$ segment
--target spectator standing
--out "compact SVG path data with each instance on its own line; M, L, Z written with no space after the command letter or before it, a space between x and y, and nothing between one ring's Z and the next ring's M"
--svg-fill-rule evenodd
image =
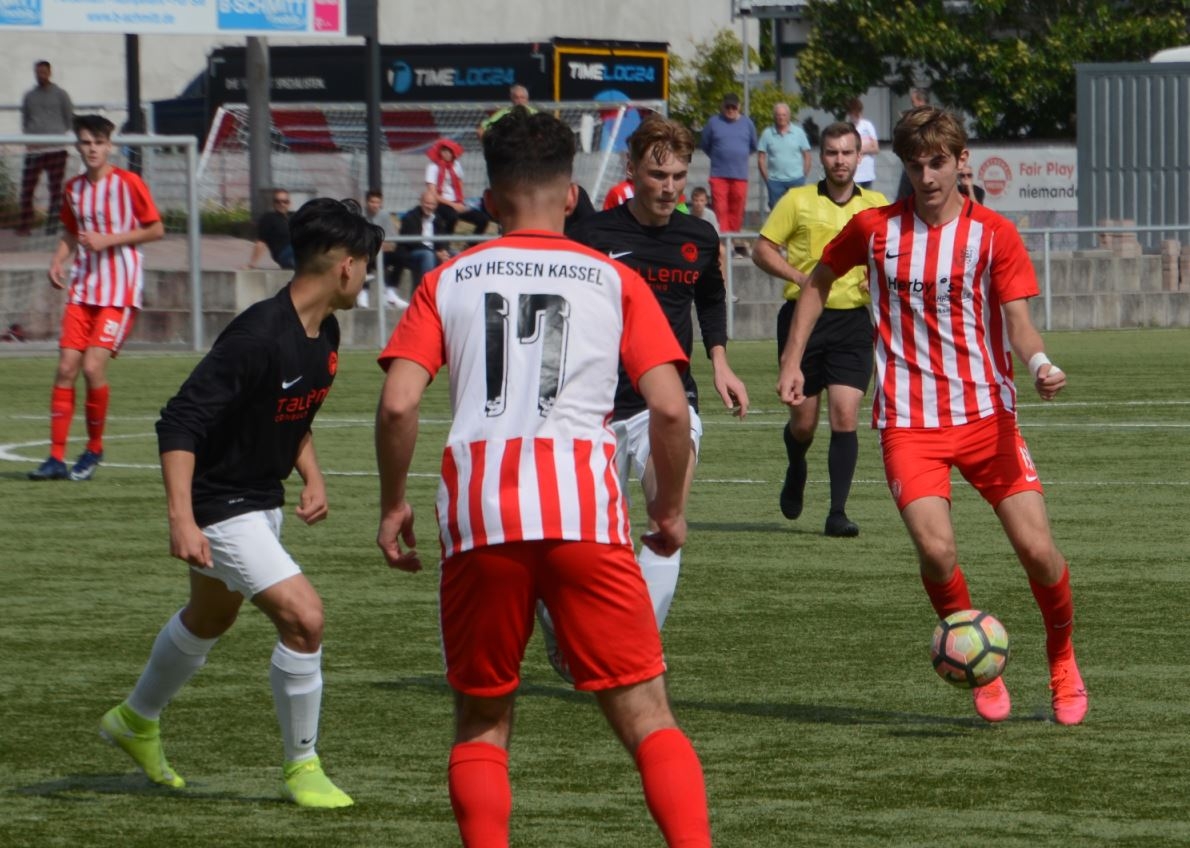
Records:
M876 158L879 152L879 144L877 132L872 122L863 117L863 104L859 97L855 97L849 102L847 120L854 125L861 138L861 159L855 175L855 183L864 189L870 189L876 178Z
M520 84L513 84L509 90L509 105L498 109L481 122L477 130L478 136L481 140L488 129L495 123L505 116L513 109L519 106L524 108L531 114L535 113L536 109L529 105L529 93L527 88Z
M46 233L54 233L57 228L67 156L66 147L31 145L25 154L20 195L20 213L17 235L30 236L34 216L33 197L42 170L46 171L49 206L46 222ZM24 134L51 135L66 134L72 130L73 106L68 93L51 81L52 70L50 62L42 60L33 65L37 84L23 98L21 108L21 127Z
M984 188L974 182L974 172L969 163L960 168L958 182L958 190L960 194L971 199L975 204L984 205L986 193Z
M378 190L370 190L365 197L364 217L369 223L383 231L384 237L376 258L375 273L380 274L384 289L385 303L398 308L406 308L409 304L396 292L400 269L397 263L396 244L393 240L398 234L392 213L384 207L383 193ZM368 289L365 285L357 298L356 307L368 309L369 301ZM368 280L372 280L372 274L368 274Z
M257 233L246 269L256 268L266 251L281 269L292 270L295 266L294 251L291 243L289 226L291 199L288 191L281 189L274 189L271 210L262 214L256 222Z
M411 300L424 275L451 256L445 242L433 240L433 236L452 235L455 229L456 216L452 208L439 202L439 197L433 187L427 186L420 197L419 205L402 216L399 229L400 236L424 236L425 241L400 243L397 248L398 266L409 269L411 274Z
M750 155L757 150L758 140L755 126L750 118L741 114L739 97L734 93L728 93L723 99L720 113L711 117L703 128L700 147L710 158L709 184L714 208L725 231L734 234L742 230L747 197ZM742 244L736 244L736 254L747 255L747 248Z
M769 209L773 208L788 189L803 186L811 167L810 144L802 128L792 123L790 107L785 103L777 103L773 110L774 123L762 132L759 139L757 162L760 175L766 186Z

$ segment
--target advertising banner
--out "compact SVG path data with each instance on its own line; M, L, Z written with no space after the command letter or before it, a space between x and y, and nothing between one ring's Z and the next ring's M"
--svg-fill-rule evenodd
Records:
M986 189L985 203L991 208L1001 212L1076 212L1078 208L1076 169L1078 152L1074 146L1021 146L1007 147L972 147L970 153L970 160L976 183Z
M13 30L134 34L217 35L280 35L312 37L342 37L346 35L346 0L0 0L0 33Z

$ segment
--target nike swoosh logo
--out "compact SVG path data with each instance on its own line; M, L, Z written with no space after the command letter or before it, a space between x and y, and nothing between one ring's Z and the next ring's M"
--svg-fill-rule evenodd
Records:
M283 380L281 384L282 389L286 390L294 385L299 382L303 378L300 376L292 380L288 381Z
M613 259L617 259L624 256L630 255L633 251L625 251L621 252L609 252L609 257Z
M898 253L885 252L885 258L889 259L893 259L902 256L907 252L903 251Z
M1025 482L1033 482L1038 480L1038 475L1034 474L1025 474Z
M299 744L303 745L307 745L313 742L315 737L311 737L307 739L301 739Z

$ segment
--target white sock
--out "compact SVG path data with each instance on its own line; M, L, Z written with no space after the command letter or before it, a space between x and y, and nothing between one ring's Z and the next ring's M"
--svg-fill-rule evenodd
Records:
M153 645L148 662L127 700L128 706L139 715L151 720L157 720L165 707L189 680L205 663L207 655L219 638L201 639L193 634L182 624L179 610L162 628Z
M290 763L315 756L323 682L321 672L321 649L311 654L298 653L278 642L272 655L269 677L283 739L285 762Z
M675 593L680 567L681 549L669 557L661 557L648 548L643 546L637 558L651 598L659 631L663 626Z

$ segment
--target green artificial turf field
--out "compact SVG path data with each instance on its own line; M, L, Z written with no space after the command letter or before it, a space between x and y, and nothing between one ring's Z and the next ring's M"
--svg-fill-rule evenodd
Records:
M1055 536L1072 564L1078 656L1092 701L1085 725L1066 729L1051 722L1041 621L1024 577L990 509L960 480L955 487L954 518L974 603L1000 617L1012 637L1013 657L1004 676L1015 699L1012 719L994 727L975 717L967 693L945 685L930 669L927 646L935 620L916 573L915 557L883 481L875 434L862 426L860 464L848 511L863 531L852 540L822 537L827 501L825 421L812 451L806 511L797 523L781 519L776 500L785 464L771 344L733 343L730 358L752 393L753 413L736 422L709 395L708 364L697 351L706 434L689 510L690 530L677 597L664 634L675 711L704 761L716 845L757 848L793 846L1169 846L1190 844L1190 772L1187 768L1190 570L1186 517L1190 499L1190 330L1049 333L1047 347L1071 381L1060 400L1046 405L1026 386L1019 418L1045 485ZM372 418L381 376L368 353L347 353L314 430L332 504L329 520L310 528L288 515L284 539L323 597L327 614L321 754L330 776L357 800L353 808L319 814L278 800L281 749L266 675L275 635L261 613L249 607L162 718L167 754L190 785L179 793L155 789L95 733L99 716L129 691L163 622L186 601L185 565L171 559L153 427L158 411L192 367L196 357L128 352L113 364L107 461L90 483L30 483L23 476L45 456L52 357L3 357L0 426L0 846L448 846L458 842L445 787L452 709L440 662L434 569L415 575L388 571L375 545L378 483L374 473ZM574 693L552 673L536 634L526 656L512 752L513 845L524 846L662 845L641 798L637 774L587 696ZM426 400L411 492L422 551L437 550L432 512L438 456L450 417L442 378ZM68 460L81 449L82 423L77 413Z

